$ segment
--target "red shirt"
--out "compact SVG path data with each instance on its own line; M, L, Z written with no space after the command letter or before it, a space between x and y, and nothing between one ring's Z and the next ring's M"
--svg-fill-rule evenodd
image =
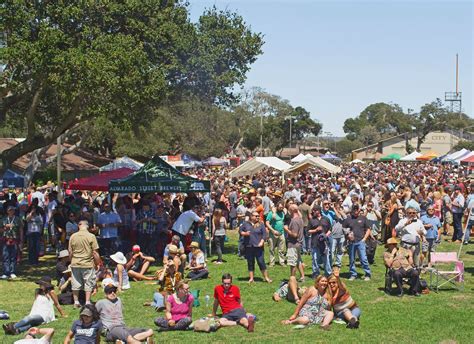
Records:
M238 287L232 284L226 293L222 285L217 285L214 290L214 298L217 299L224 315L235 309L242 307L240 303L240 291Z

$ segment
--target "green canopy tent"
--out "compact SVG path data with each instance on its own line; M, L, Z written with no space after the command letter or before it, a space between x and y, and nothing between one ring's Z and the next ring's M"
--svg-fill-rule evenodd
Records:
M207 180L201 180L184 175L156 155L142 167L137 171L126 178L113 180L109 182L109 191L119 193L140 193L163 192L178 192L182 193L193 192L210 192L210 182Z
M394 153L390 154L386 156L381 158L380 161L386 161L399 160L401 159L401 155L397 153Z

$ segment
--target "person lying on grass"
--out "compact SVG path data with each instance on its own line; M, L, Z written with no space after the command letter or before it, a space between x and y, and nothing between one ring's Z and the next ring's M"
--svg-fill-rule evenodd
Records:
M221 318L219 320L219 325L223 327L240 325L246 328L250 332L254 332L254 327L255 317L252 315L247 313L243 307L242 301L240 295L240 288L232 284L232 274L227 273L222 276L222 285L215 286L214 293L214 299L213 310L211 316L216 317L218 305L220 306L223 313Z
M315 279L314 286L310 287L302 297L294 312L288 319L281 322L286 325L290 324L309 325L321 324L321 328L327 330L335 314L330 310L331 306L331 296L330 291L328 288L328 278L321 275Z
M52 338L54 334L54 329L52 328L41 328L33 327L28 330L28 331L24 339L21 339L14 342L14 344L51 344L52 342ZM39 339L38 336L42 336Z
M283 282L280 286L274 293L272 297L275 302L280 302L283 298L292 303L299 304L301 298L305 293L307 289L306 287L299 287L295 276L290 276L289 280Z
M356 329L359 327L359 321L361 313L360 309L357 304L352 298L345 285L338 276L333 274L329 276L328 282L332 297L332 304L334 312L336 317L343 320L347 322L347 328Z
M128 344L139 344L145 341L148 343L153 343L153 329L137 328L132 328L126 327L123 316L123 307L121 299L117 295L117 285L115 282L105 286L104 290L106 298L100 300L95 304L106 333L106 340L115 342L115 341L120 340Z
M168 296L165 302L166 307L165 316L156 318L154 322L158 327L158 331L179 330L186 330L192 322L192 310L194 299L193 295L189 291L189 284L184 281L180 281L176 287L176 292L173 294Z
M127 263L125 267L128 271L128 276L135 281L149 280L153 280L154 278L145 275L149 268L151 263L155 262L155 258L148 256L144 255L139 245L134 245L131 252L127 254Z
M2 326L6 335L17 335L28 330L32 327L51 322L55 320L55 315L54 311L53 300L49 294L50 290L55 288L51 284L42 279L41 279L35 283L39 284L39 288L35 290L35 300L33 304L29 315L18 322L14 323L3 324Z
M102 328L102 322L100 321L100 317L94 305L92 304L88 304L83 307L80 312L80 319L73 322L72 326L65 339L63 344L70 344L74 338L74 343L89 344L96 344L100 343L100 335Z

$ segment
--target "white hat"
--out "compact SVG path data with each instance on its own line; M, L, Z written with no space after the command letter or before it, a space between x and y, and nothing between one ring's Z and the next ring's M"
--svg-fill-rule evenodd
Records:
M102 282L102 287L104 288L109 285L111 285L117 287L118 285L117 281L116 283L112 278L105 278Z
M69 257L69 251L67 250L61 250L58 255L58 258L62 258Z
M127 262L127 260L122 252L119 251L109 257L115 262L119 264L126 264Z

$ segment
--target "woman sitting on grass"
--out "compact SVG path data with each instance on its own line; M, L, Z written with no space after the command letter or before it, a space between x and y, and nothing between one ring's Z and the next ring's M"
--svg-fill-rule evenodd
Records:
M72 326L65 339L63 344L68 344L72 342L74 337L75 343L88 344L93 344L100 343L100 335L102 328L102 322L100 321L100 317L94 305L93 304L89 304L84 306L81 310L80 315L80 319L73 322Z
M156 318L154 322L158 327L158 331L179 330L186 330L192 322L192 309L194 298L189 292L189 286L187 282L182 281L177 284L175 293L168 296L165 303L166 307L165 316L163 317Z
M315 280L314 286L310 287L302 297L293 314L288 320L281 321L286 325L290 324L309 325L321 324L321 328L325 330L329 329L329 326L335 314L330 310L331 306L330 302L331 298L330 290L328 288L328 278L320 274Z
M114 254L110 256L111 260L111 264L115 264L115 269L113 273L113 280L117 283L119 293L123 290L130 289L129 276L126 267L127 260L121 251L119 251Z
M205 258L204 254L199 248L199 242L192 242L190 245L191 251L189 254L189 263L188 267L187 267L190 271L187 277L193 280L206 279L209 273L206 267Z
M2 325L6 335L17 335L20 333L28 331L32 327L51 322L55 320L54 305L52 298L49 295L49 291L54 288L51 284L43 280L36 282L40 287L35 292L35 300L33 304L29 315L25 317L17 323L10 323Z
M328 282L332 297L332 302L333 308L336 318L342 319L348 323L346 328L357 329L359 326L359 320L361 312L358 306L349 293L346 287L339 277L333 274L329 278Z

